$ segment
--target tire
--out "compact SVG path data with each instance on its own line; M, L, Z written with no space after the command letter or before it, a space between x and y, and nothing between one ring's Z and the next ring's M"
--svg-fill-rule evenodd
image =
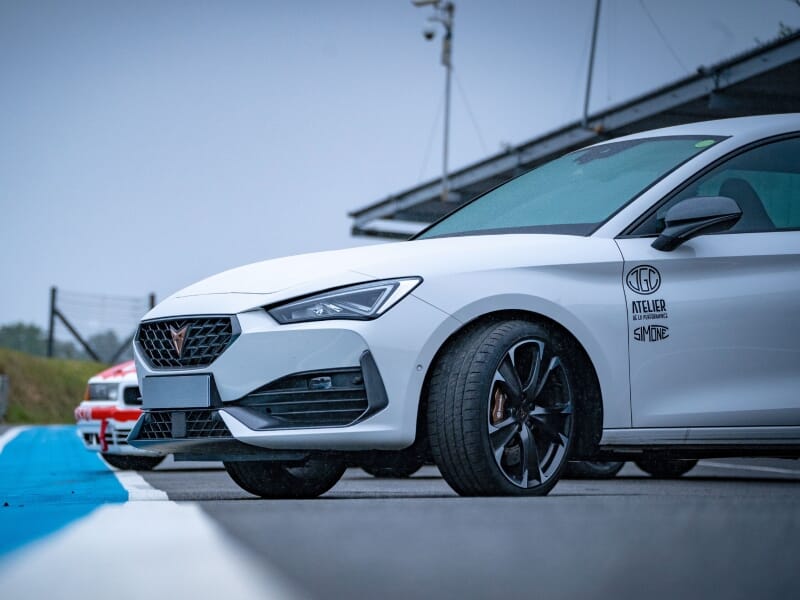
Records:
M665 479L672 479L680 477L688 472L697 464L698 460L691 460L669 459L654 457L646 457L635 460L635 463L641 470L656 478Z
M624 461L572 461L567 464L564 472L563 477L577 479L610 479L616 476L625 464Z
M377 478L407 478L419 470L425 464L425 457L414 451L415 452L398 451L400 452L382 453L377 453L359 465L365 472Z
M556 483L567 461L574 428L571 352L569 346L542 324L519 320L484 324L461 337L444 351L434 368L429 385L428 406L428 431L434 459L446 481L461 496L534 496L547 494Z
M152 470L162 462L167 457L163 456L132 456L113 454L102 453L101 455L106 462L117 469L124 470Z
M229 475L237 485L254 495L269 499L290 499L313 498L320 496L334 486L345 472L345 466L342 462L316 458L312 458L300 465L290 465L269 461L247 461L223 462Z

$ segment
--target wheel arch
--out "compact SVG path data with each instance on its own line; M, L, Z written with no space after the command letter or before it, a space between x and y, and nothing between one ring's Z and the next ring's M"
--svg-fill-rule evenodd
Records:
M430 379L437 363L448 349L478 328L491 323L499 323L511 320L522 320L540 323L549 329L574 351L572 358L578 365L579 390L576 403L577 419L577 433L571 452L571 458L589 458L597 452L603 429L603 397L596 367L584 345L569 329L549 316L534 311L522 309L501 309L476 316L450 333L435 353L427 368L418 403L416 443L427 436L427 408Z

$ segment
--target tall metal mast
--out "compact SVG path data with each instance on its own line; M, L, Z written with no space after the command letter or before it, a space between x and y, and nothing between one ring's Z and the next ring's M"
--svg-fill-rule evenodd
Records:
M420 7L430 5L435 9L434 16L430 17L429 21L440 23L444 28L444 35L442 41L441 63L446 68L445 91L444 126L443 137L442 182L441 201L449 201L449 185L448 170L450 115L451 93L452 57L454 16L455 6L453 2L443 2L439 0L412 0L413 6ZM423 32L424 37L431 42L435 36L435 30L427 27Z

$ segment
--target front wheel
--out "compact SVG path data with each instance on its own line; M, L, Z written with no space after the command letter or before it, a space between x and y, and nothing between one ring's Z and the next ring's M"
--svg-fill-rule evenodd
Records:
M669 459L653 457L643 457L635 461L636 466L645 472L656 478L671 479L680 477L688 472L697 464L698 460L691 460Z
M102 453L101 455L106 462L117 469L124 470L152 470L164 460L165 456L133 456L114 454Z
M567 464L563 477L567 478L582 479L609 479L615 477L625 464L624 461L572 461Z
M223 462L229 475L237 485L254 495L269 499L289 499L314 498L323 494L336 484L345 471L345 465L340 461L334 461L317 458L311 458L301 465L283 464L271 461L245 461Z
M428 423L430 440L435 460L444 478L457 493L470 496L503 495L522 496L547 494L556 483L567 460L574 428L574 405L570 350L562 340L542 324L518 320L483 325L464 336L445 351L436 364L429 384Z

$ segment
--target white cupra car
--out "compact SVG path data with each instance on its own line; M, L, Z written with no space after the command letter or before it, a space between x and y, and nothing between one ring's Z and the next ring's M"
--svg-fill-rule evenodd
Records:
M220 273L174 294L145 315L133 343L144 411L130 435L130 444L187 459L221 459L236 484L261 497L312 497L334 486L346 466L377 455L391 459L430 451L445 480L462 495L542 495L553 489L568 460L634 460L655 475L678 476L702 457L743 456L800 457L800 113L712 121L645 132L584 148L542 165L490 191L437 222L409 241L271 260Z

